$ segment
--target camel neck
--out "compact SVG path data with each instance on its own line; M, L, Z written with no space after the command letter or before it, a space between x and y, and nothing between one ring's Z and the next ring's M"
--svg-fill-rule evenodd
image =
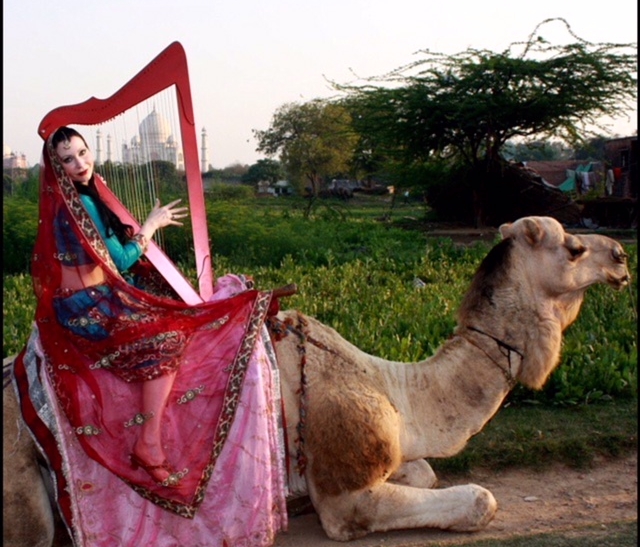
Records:
M485 353L492 363L496 365L504 375L510 390L517 384L517 376L524 357L522 351L511 345L505 342L499 338L474 326L467 325L466 329L480 334L493 340L497 345L500 352L507 360L506 366L503 366L499 360L495 359L481 348L480 349ZM467 340L478 347L472 340ZM519 360L513 356L519 357Z

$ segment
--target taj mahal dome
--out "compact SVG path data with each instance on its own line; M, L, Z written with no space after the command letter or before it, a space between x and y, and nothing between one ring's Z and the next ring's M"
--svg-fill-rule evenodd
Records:
M154 107L153 111L139 123L139 134L132 137L129 142L121 143L121 163L139 165L154 161L166 161L175 165L178 170L184 170L184 158L179 140L174 137L170 124L166 120ZM102 134L99 130L96 134L96 163L101 164L103 160ZM201 164L206 166L206 131L203 127L202 133ZM106 141L106 161L113 161L111 137L107 134Z

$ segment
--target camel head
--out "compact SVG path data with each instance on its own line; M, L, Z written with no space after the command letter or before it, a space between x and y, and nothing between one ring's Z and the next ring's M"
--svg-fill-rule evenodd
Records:
M498 228L503 239L512 238L519 246L527 266L540 284L551 296L559 296L571 293L582 292L594 283L605 283L618 290L629 284L630 276L627 265L627 255L620 243L608 237L594 234L580 235L573 235L566 232L558 221L550 217L525 217L511 223L504 224Z
M617 290L627 286L630 280L626 254L620 242L601 235L575 235L567 233L559 222L553 218L530 216L501 226L499 230L503 240L493 248L481 264L463 301L458 313L459 323L463 326L487 325L492 335L518 350L524 356L516 378L531 389L540 389L559 363L562 332L577 319L587 287L597 283L605 283Z

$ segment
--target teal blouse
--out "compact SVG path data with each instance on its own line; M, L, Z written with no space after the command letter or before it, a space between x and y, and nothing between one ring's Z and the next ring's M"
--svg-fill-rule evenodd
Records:
M105 243L110 255L116 266L121 273L127 271L143 255L143 250L137 241L130 241L123 245L119 240L115 234L107 237L106 228L93 199L89 196L82 194L80 197L85 208L92 219Z

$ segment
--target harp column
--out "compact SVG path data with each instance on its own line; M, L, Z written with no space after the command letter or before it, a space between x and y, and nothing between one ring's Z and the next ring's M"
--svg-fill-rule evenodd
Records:
M207 133L205 128L203 127L201 135L201 172L204 173L208 170L207 167Z

